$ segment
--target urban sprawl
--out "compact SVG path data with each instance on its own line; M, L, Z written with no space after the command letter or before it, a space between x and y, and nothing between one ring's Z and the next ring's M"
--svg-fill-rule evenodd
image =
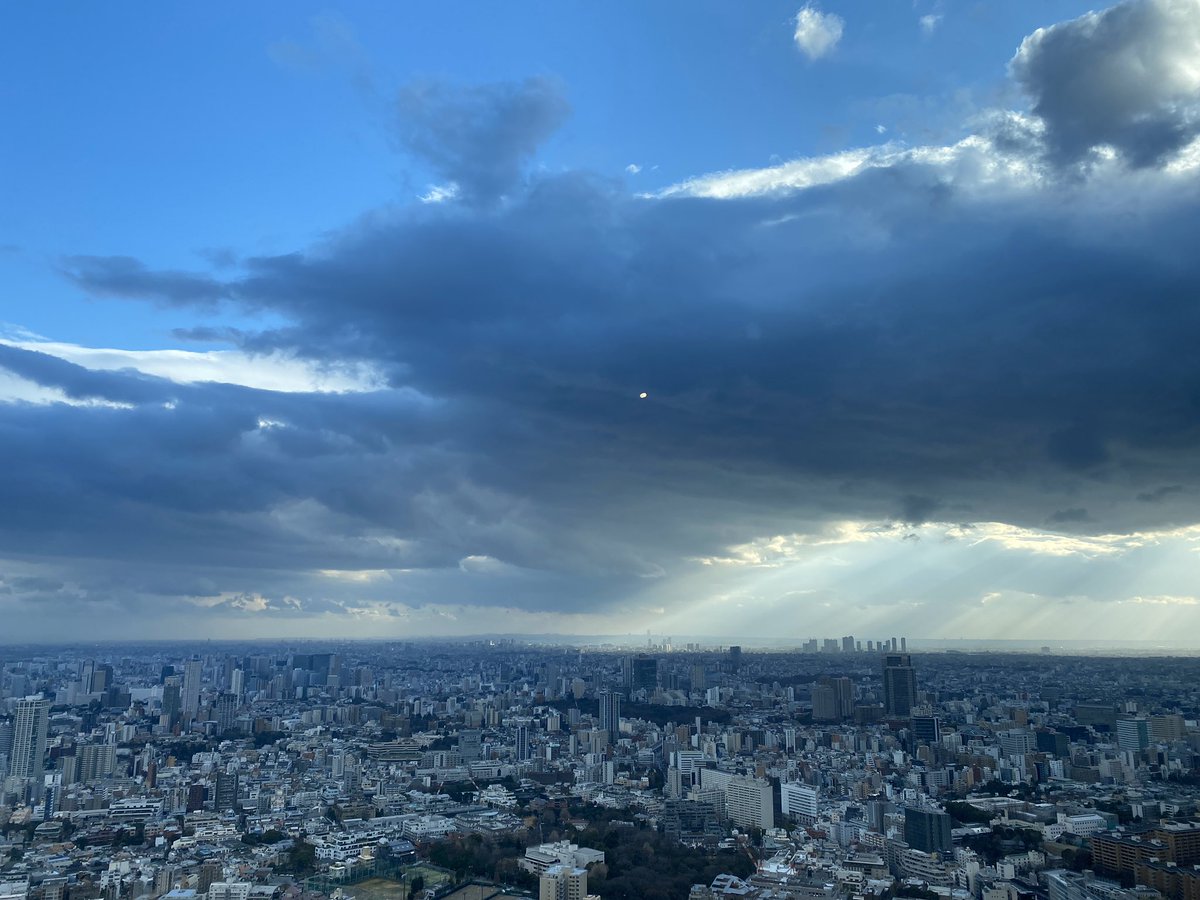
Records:
M1042 653L922 652L895 638L865 641L847 638L809 640L798 653L647 641L643 647L547 645L521 641L154 644L0 648L0 900L365 900L539 898L798 898L802 900L1200 900L1200 661L1194 658L1061 656Z

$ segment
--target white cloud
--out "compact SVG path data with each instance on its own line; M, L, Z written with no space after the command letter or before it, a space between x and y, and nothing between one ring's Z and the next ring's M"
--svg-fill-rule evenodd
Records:
M704 566L774 568L799 559L813 548L884 541L922 540L931 542L962 541L968 546L994 544L1006 550L1050 557L1090 557L1113 556L1168 540L1200 541L1200 525L1168 530L1096 535L1072 535L1034 529L998 522L985 522L968 525L933 522L912 526L886 522L840 521L816 533L799 533L761 537L749 542L728 547L725 555L696 558Z
M1134 596L1126 602L1138 605L1171 606L1195 606L1200 605L1200 600L1192 596L1159 595L1151 596Z
M1109 147L1134 167L1160 166L1200 134L1200 5L1196 0L1126 0L1100 12L1089 12L1079 18L1039 29L1025 38L1010 64L1010 73L1029 96L1035 113L1047 124L1046 150L1059 163L1086 162L1094 151Z
M418 199L421 203L428 204L442 203L456 199L460 195L459 186L455 183L451 182L446 184L438 185L430 185L425 194L419 195Z
M797 12L794 20L795 28L793 37L798 48L811 60L816 60L829 54L840 41L844 28L844 20L835 14L822 12L810 3Z
M649 197L687 196L728 199L786 193L849 179L867 170L915 164L941 168L941 178L963 189L982 188L997 185L1013 188L1031 187L1043 179L1043 170L1038 160L1025 154L1018 148L1003 148L989 138L973 134L953 145L910 147L894 142L817 157L803 158L768 167L720 172L692 178L670 186ZM1007 114L1006 120L1022 120L1020 114Z
M0 367L0 403L46 405L59 403L78 407L132 408L129 404L94 398L81 399L70 397L61 388L44 386Z
M629 174L634 175L640 173L642 168L639 164L631 163L625 167L625 171Z
M280 392L348 393L375 390L383 386L383 378L367 365L356 364L325 365L304 360L282 352L255 355L236 350L197 351L175 350L129 350L110 348L92 348L60 342L0 339L0 343L22 349L51 355L91 370L104 371L132 370L184 384L204 382L222 383ZM39 388L36 396L25 398L35 402L49 402L54 399L45 388ZM0 387L0 397L9 396L5 381Z
M919 24L924 34L928 36L933 34L939 26L944 16L933 14L928 14L920 17Z

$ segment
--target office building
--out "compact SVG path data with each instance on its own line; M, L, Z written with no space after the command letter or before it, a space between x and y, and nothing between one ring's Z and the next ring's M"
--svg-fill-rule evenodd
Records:
M905 810L905 842L912 848L927 853L948 852L952 849L951 826L951 819L949 815L938 810L908 807Z
M731 672L736 673L740 671L742 659L742 646L734 645L729 647L728 656L729 667Z
M914 716L911 721L913 736L915 740L931 744L936 744L941 740L940 723L939 718L932 716Z
M783 814L793 819L799 824L806 825L815 823L819 814L817 789L801 783L784 783L780 786L781 798L781 809Z
M198 658L194 657L185 662L181 696L181 711L185 718L191 718L198 714L202 671L202 663Z
M518 762L523 762L528 761L531 757L531 748L528 724L523 723L517 725L515 729L515 757Z
M180 676L168 676L164 681L162 699L162 714L167 717L168 721L173 722L178 718L182 711L182 680Z
M1148 719L1143 717L1123 718L1117 720L1116 725L1117 742L1120 749L1124 751L1138 751L1148 748L1150 741L1150 727Z
M610 743L614 743L618 740L620 733L621 703L623 698L621 692L607 691L599 692L599 708L600 728L607 733Z
M725 787L725 814L729 820L747 829L751 828L770 829L775 827L774 818L773 785L768 781L746 776L735 776L729 779Z
M465 762L476 762L481 758L482 748L482 735L479 729L470 729L458 733L458 748L461 759Z
M239 792L239 775L235 772L218 772L215 779L215 807L217 812L225 812L229 810L235 810L239 808L238 798Z
M908 654L888 653L883 656L883 677L884 711L886 716L898 718L910 716L916 697L915 671L911 663L911 658Z
M1005 758L1011 759L1024 757L1028 753L1033 752L1036 747L1036 738L1034 733L1025 729L1012 729L998 733L1001 750Z

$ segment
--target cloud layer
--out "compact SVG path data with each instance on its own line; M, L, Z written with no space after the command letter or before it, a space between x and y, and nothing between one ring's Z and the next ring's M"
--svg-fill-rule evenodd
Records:
M947 148L887 145L762 169L707 175L645 195L591 172L531 173L531 161L569 113L562 86L547 80L464 88L434 82L406 87L397 98L400 144L444 179L436 202L381 209L292 254L246 257L222 272L163 271L133 257L69 256L60 269L88 294L192 309L265 311L286 325L253 333L221 331L238 349L214 360L112 355L28 340L0 344L0 365L29 390L0 409L1 540L14 570L60 585L11 589L12 604L154 603L172 596L180 609L240 616L392 618L430 629L432 611L461 607L569 615L577 628L649 616L690 622L694 603L731 596L746 588L704 580L773 557L790 561L763 603L847 602L883 589L818 574L795 547L888 546L893 564L940 542L1034 560L1043 580L1014 582L995 571L938 602L1034 594L1074 601L1067 562L1141 553L1134 533L1189 549L1200 470L1200 388L1197 232L1200 155L1189 130L1200 89L1186 74L1188 5L1144 0L1040 31L1025 41L1011 66L1031 109L988 112L977 133ZM815 59L836 45L841 20L807 7L796 20L798 45ZM1116 75L1155 47L1155 78L1131 82ZM1190 597L1170 580L1121 597ZM263 380L286 363L287 384Z

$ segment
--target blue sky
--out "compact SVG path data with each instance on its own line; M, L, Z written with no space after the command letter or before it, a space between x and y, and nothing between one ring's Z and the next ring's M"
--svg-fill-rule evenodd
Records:
M783 614L795 635L862 628L941 636L1116 637L1142 622L1147 640L1168 640L1200 612L1188 580L1195 558L1196 443L1192 233L1200 164L1200 7L1192 0L1130 0L1090 13L1087 3L411 4L73 7L69 14L18 4L0 12L0 289L0 499L17 512L0 535L0 601L34 639L64 610L89 634L134 615L148 633L464 633L474 630L727 632L771 635Z
M920 144L965 134L971 110L1006 92L1005 65L1023 36L1038 26L1084 11L1086 3L829 5L847 24L836 50L823 60L807 61L792 39L795 4L665 3L627 7L578 4L358 4L342 10L325 4L269 3L234 9L143 4L112 8L78 5L66 16L23 5L6 10L0 46L8 73L0 110L10 127L0 147L5 208L0 243L13 248L0 262L11 299L5 318L56 339L151 349L162 345L177 317L155 315L154 309L98 309L53 273L54 260L67 253L137 254L165 267L195 267L206 251L284 252L385 203L407 203L433 179L420 162L397 152L386 108L392 91L414 79L445 79L464 84L509 81L540 74L561 79L573 114L538 156L548 169L584 169L620 178L629 163L643 167L630 186L652 190L693 176L874 144L883 137ZM919 20L939 16L929 35Z

